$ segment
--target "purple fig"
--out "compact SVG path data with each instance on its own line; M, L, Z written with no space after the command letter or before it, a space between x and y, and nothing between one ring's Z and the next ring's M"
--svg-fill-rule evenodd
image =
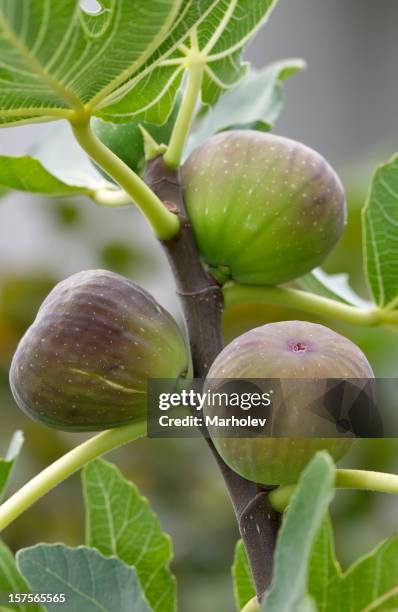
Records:
M226 463L240 475L250 480L267 485L276 485L294 483L307 463L318 450L325 449L338 461L350 448L353 442L352 434L335 436L337 419L329 424L325 418L330 397L327 393L327 380L338 379L344 384L358 384L358 392L374 375L370 365L362 351L350 340L321 325L300 321L289 321L268 324L245 333L233 341L221 352L212 365L208 374L206 390L219 391L229 379L251 379L269 392L269 379L279 379L284 399L282 416L278 416L278 406L273 406L276 436L227 437L219 435L216 428L209 428L209 432L218 451ZM204 411L206 417L218 413L209 405L205 404ZM338 415L340 406L330 406L333 414ZM319 431L328 432L326 437L316 437ZM290 432L291 437L285 437L284 432ZM373 397L373 379L370 384ZM337 400L343 402L342 398L337 394Z
M103 430L145 420L147 404L147 381L151 378L178 378L186 372L188 359L184 340L174 319L146 291L123 277L108 271L92 270L75 274L56 285L39 309L36 319L21 340L13 359L10 374L10 384L16 402L25 413L44 424L64 430L79 431Z
M260 285L275 285L300 277L321 264L340 238L346 221L345 197L341 183L335 172L322 156L303 144L283 137L250 130L235 130L215 135L194 150L181 169L185 203L194 231L200 255L217 277L230 278L240 283Z

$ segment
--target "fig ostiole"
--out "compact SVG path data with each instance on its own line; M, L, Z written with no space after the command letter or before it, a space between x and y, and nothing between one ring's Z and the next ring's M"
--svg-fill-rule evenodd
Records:
M219 453L229 467L245 478L266 485L277 485L295 483L304 467L318 450L327 450L336 461L342 458L351 447L353 442L352 433L336 436L336 422L330 425L333 429L323 437L317 437L317 431L325 432L325 419L316 430L317 414L325 408L326 397L324 384L326 379L338 379L362 388L364 382L371 380L371 396L373 392L373 371L363 352L352 341L321 325L300 321L287 321L268 324L245 333L226 346L211 366L205 386L206 390L217 392L231 379L256 379L256 383L266 382L270 379L279 379L284 392L283 397L288 398L284 403L283 418L277 424L276 435L244 437L222 436L216 428L209 427L209 432ZM204 414L211 417L217 412L211 405L205 403ZM292 432L290 437L284 436L283 431ZM337 413L339 406L333 406Z
M336 173L320 154L301 143L279 136L251 130L232 130L213 136L193 151L182 168L182 180L185 204L193 227L198 248L203 259L217 277L231 278L239 283L261 285L275 285L289 281L307 273L322 263L341 237L346 221L346 207L343 187Z
M10 384L16 402L25 413L44 424L63 430L80 431L94 431L117 427L146 419L147 403L147 380L153 378L179 378L187 371L188 357L184 339L174 319L145 290L121 276L104 270L90 270L75 274L55 286L39 309L36 319L20 341L13 359L10 371Z

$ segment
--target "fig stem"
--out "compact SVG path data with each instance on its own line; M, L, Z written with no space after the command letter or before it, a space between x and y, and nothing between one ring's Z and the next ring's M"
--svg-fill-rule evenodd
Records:
M337 469L336 474L335 488L363 490L393 494L398 494L398 475L394 474L372 471L349 469ZM284 511L296 489L296 485L281 486L273 490L269 495L269 500L273 508L279 512Z
M42 497L57 485L91 461L114 449L139 438L146 434L146 421L105 431L87 440L70 451L40 472L0 506L0 532L4 529Z
M182 102L173 129L168 148L164 156L164 161L167 166L172 169L176 169L180 166L184 151L185 143L191 127L201 90L203 77L205 66L205 57L201 55L197 45L196 32L195 29L191 35L191 49L187 52L186 63L188 74L188 81L183 96Z
M364 309L339 302L329 298L300 290L281 287L240 285L233 283L227 283L223 288L225 304L229 307L240 304L270 304L294 308L318 315L339 320L356 325L367 326L374 326L398 323L398 313L386 311L377 307Z
M90 128L89 118L84 120L70 121L75 138L83 149L90 157L94 161L116 181L139 207L151 224L157 237L161 240L171 239L179 230L179 221L177 216L168 210L160 200L138 175L132 170L97 138Z

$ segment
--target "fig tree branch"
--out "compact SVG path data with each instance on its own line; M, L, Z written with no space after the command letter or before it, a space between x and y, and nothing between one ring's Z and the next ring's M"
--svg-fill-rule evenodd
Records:
M213 361L223 347L221 327L223 308L223 297L221 288L203 267L198 254L191 225L186 215L182 195L178 170L173 170L166 166L163 158L159 156L147 164L145 175L145 181L168 207L176 211L180 220L180 232L170 240L162 243L174 274L178 292L181 302L187 327L192 355L194 376L198 378L205 377ZM210 438L205 438L218 464L228 489L239 527L249 558L258 597L261 598L271 581L273 558L277 534L280 524L280 515L273 510L268 501L268 491L263 487L241 477L227 466L217 452Z
M137 205L148 219L152 226L157 237L161 240L167 240L177 233L179 228L178 218L166 208L155 194L148 187L141 178L137 175L121 160L113 153L95 136L90 127L89 117L84 120L78 120L70 123L76 139L85 152L118 183Z
M389 311L376 307L364 309L339 302L335 300L300 290L281 287L240 285L233 283L227 283L223 288L224 299L227 307L239 304L269 304L292 307L310 313L342 321L356 325L367 326L392 325L398 324L398 312Z
M54 462L33 478L0 506L0 532L4 529L43 496L64 480L83 467L89 462L109 452L114 449L145 435L146 431L146 423L138 423L102 432L79 445Z
M398 475L394 474L371 471L347 469L338 469L336 472L335 488L365 490L393 494L398 494ZM269 495L270 502L273 508L280 512L284 511L296 489L296 485L281 486L273 490Z

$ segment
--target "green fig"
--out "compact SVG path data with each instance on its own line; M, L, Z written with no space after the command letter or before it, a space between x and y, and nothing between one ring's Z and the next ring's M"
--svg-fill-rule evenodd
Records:
M164 144L168 144L180 105L180 99L178 96L172 112L167 120L164 124L160 125L151 124L144 121L133 121L126 123L114 123L94 117L91 122L91 126L94 133L103 143L135 172L141 175L144 168L145 159L144 140L140 127L141 125L159 145ZM101 174L105 174L100 168Z
M147 380L153 378L178 378L186 373L188 361L184 340L174 319L145 290L119 275L103 270L90 270L75 274L55 286L41 306L34 322L22 338L13 359L10 372L10 384L16 402L25 413L44 424L63 430L78 431L93 431L116 427L146 419L147 401Z
M329 424L324 419L318 420L317 414L325 415L326 392L325 379L338 379L356 384L353 379L358 379L358 389L363 387L364 379L374 379L374 373L364 354L353 342L322 325L300 321L288 321L267 324L243 334L228 345L219 355L211 366L206 383L206 390L219 391L229 379L256 379L256 384L269 383L269 379L279 379L285 400L281 419L276 413L276 436L228 437L220 435L216 428L209 427L209 432L220 455L231 468L245 478L266 485L278 485L296 482L302 470L318 450L326 449L337 462L351 447L354 438L347 436L332 437L336 429L336 423ZM209 404L205 404L204 413L206 417L215 415L215 409ZM321 427L323 432L329 427L330 437L316 437L317 427ZM284 437L283 431L295 432L295 436ZM338 410L338 406L333 405L333 410ZM307 409L315 406L315 411ZM371 382L371 395L374 388Z
M189 156L182 169L182 180L186 209L192 224L198 248L203 259L217 278L225 280L229 278L241 283L259 285L274 285L286 282L305 274L322 263L341 236L346 220L345 198L341 183L335 172L322 156L303 144L283 137L251 130L236 130L221 133L212 137L201 145Z

